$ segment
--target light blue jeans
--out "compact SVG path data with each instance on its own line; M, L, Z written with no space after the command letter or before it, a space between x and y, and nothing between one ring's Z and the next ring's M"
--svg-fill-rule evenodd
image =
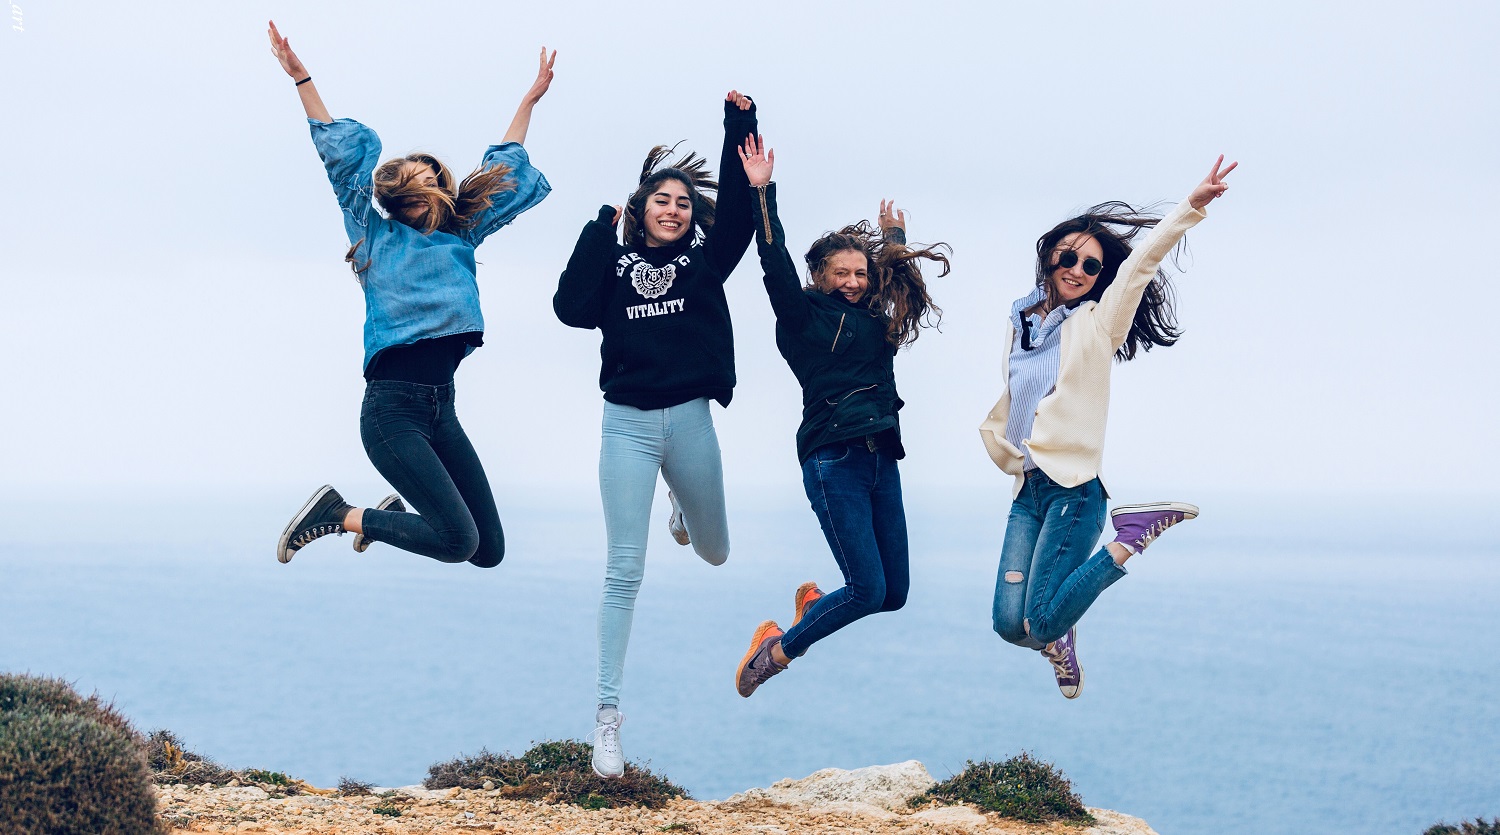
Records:
M1073 488L1060 486L1039 469L1028 472L1022 490L1012 503L1002 550L992 612L994 630L1009 643L1038 650L1061 637L1078 622L1101 592L1126 574L1104 546L1094 550L1104 526L1108 499L1098 478Z
M601 705L619 705L619 697L636 596L642 581L657 473L661 474L678 501L695 553L711 565L722 565L730 553L721 456L707 398L664 409L647 410L606 402L604 408L599 469L599 481L607 534L607 565L599 615L598 700Z

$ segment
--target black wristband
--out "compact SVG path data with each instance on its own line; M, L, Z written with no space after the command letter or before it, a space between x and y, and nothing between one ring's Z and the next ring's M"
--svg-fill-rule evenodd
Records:
M296 82L294 86L300 86L311 81L312 79L310 75L302 80Z

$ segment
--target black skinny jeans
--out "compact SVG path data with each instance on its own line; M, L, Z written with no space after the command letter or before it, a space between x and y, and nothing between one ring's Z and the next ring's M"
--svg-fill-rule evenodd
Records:
M504 555L504 536L492 491L479 459L456 416L453 383L437 386L386 380L369 381L361 410L360 429L364 447L373 465L416 513L365 510L362 518L365 537L447 563L468 562L483 568L498 566Z

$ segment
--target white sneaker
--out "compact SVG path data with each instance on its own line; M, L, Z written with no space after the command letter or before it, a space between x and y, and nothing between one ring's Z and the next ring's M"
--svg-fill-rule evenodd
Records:
M669 490L669 500L671 504L671 513L669 517L669 530L674 540L680 545L689 545L691 541L683 518L681 509L673 493Z
M616 708L601 708L596 715L596 727L587 739L593 744L592 767L595 773L604 778L615 778L623 775L625 765L619 738L619 729L625 718Z

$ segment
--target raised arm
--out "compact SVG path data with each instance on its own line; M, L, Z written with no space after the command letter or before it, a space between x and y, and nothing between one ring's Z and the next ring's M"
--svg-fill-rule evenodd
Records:
M775 184L770 181L774 165L774 152L765 146L762 139L751 135L737 151L748 186L755 196L751 201L753 230L763 271L763 281L777 319L794 330L801 330L808 318L809 304L798 278L795 263L786 248L784 232L777 215Z
M748 248L753 232L753 220L751 214L752 192L740 162L739 145L757 133L756 104L747 96L732 90L725 96L724 139L718 172L719 184L714 225L707 235L705 247L712 262L726 281Z
M277 59L283 69L296 83L296 87L307 117L326 124L333 121L305 67L290 47L288 39L281 36L272 20L268 30L273 54Z
M524 96L502 140L502 144L513 142L524 144L534 108L548 90L554 75L553 68L556 58L556 50L549 57L545 45L541 50L537 77Z
M606 205L600 208L597 218L585 225L559 281L558 289L553 298L554 311L560 321L569 326L586 329L601 327L605 284L613 265L615 250L615 226L620 216L620 208Z
M1208 204L1225 193L1229 186L1223 180L1237 165L1237 161L1221 169L1224 157L1220 155L1208 175L1192 192L1152 229L1143 243L1135 248L1118 271L1115 280L1100 297L1098 321L1106 330L1116 347L1123 344L1128 337L1134 316L1146 288L1155 277L1162 261L1188 230L1206 217L1204 210Z

